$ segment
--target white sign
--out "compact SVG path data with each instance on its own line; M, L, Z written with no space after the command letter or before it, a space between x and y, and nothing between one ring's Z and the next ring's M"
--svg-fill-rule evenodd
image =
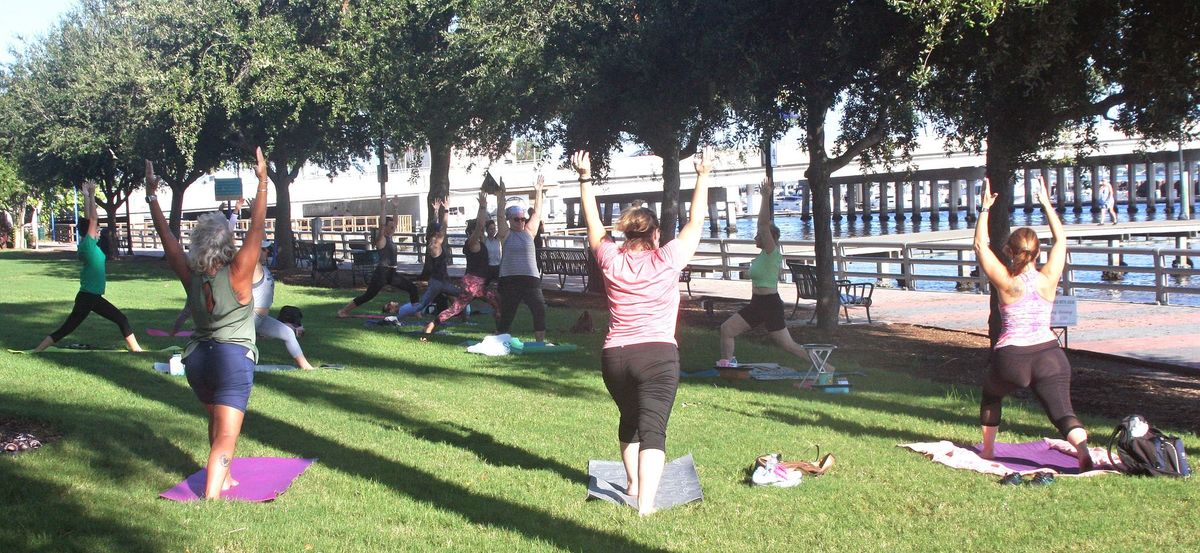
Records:
M1055 298L1051 314L1051 319L1050 326L1055 327L1077 326L1078 316L1076 298L1072 296L1064 296L1060 295Z

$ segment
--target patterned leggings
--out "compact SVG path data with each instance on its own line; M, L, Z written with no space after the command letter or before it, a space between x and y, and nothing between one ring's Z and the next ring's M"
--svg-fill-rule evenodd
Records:
M461 285L462 292L456 298L453 304L447 309L441 312L437 318L437 324L441 324L458 314L473 300L477 298L483 298L492 306L494 316L499 317L500 308L497 294L495 289L487 287L485 277L467 274L462 278Z

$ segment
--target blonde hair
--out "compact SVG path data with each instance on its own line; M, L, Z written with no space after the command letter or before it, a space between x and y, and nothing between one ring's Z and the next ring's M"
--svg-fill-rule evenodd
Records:
M199 273L206 273L217 270L230 263L237 251L234 240L234 235L226 218L219 213L205 213L199 217L197 224L191 234L187 261L190 269Z
M659 229L659 222L654 212L646 207L631 207L624 209L614 227L626 236L626 249L633 245L638 245L642 249L652 249L656 246L653 241L653 232Z
M1036 232L1026 226L1017 229L1011 233L1003 249L1005 254L1009 257L1008 271L1012 277L1021 273L1027 265L1037 259L1040 251L1040 245Z

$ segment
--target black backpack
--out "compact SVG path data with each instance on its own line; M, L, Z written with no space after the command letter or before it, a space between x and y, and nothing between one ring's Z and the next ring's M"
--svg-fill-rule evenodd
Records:
M1114 447L1126 473L1136 475L1185 477L1191 474L1182 440L1178 437L1168 436L1151 426L1145 418L1139 415L1131 415L1123 419L1113 432L1108 448L1109 459L1116 464L1112 454Z

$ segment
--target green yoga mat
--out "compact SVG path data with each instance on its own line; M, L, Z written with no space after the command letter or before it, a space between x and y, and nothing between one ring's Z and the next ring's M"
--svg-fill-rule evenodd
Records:
M96 349L77 347L62 347L52 346L39 353L134 353L124 349ZM182 352L183 348L179 346L168 346L168 347L156 350L147 349L137 353L157 353L168 352L173 353ZM34 354L33 350L18 350L8 349L7 351L12 354Z
M510 344L510 352L518 354L544 354L567 353L576 351L579 347L574 344L564 343L552 345L541 344L534 342L526 342L519 345L514 344Z

